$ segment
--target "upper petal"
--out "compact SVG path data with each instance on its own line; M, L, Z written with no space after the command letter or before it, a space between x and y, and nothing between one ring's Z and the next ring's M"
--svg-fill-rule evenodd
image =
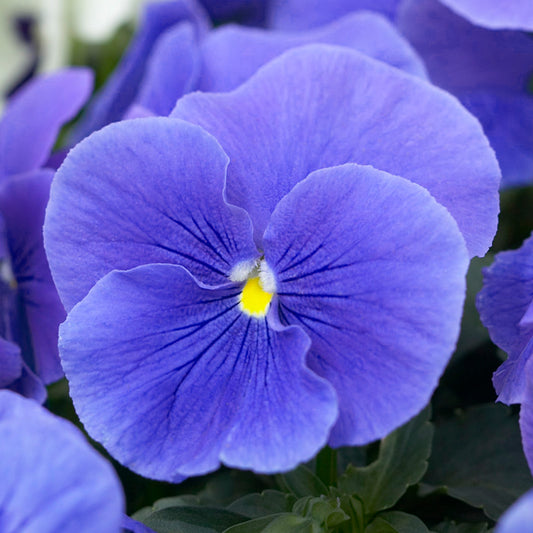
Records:
M426 405L453 350L457 339L465 294L465 279L468 257L464 242L454 220L423 188L401 178L367 167L348 164L317 171L296 186L276 207L264 236L265 259L274 276L279 300L279 311L284 323L300 325L311 338L312 344L308 360L311 368L333 384L339 397L340 415L329 441L335 446L361 444L383 437L412 417Z
M167 116L175 105L178 98L194 89L196 86L201 66L198 38L192 23L184 22L169 29L159 38L147 63L146 70L140 86L136 103L152 111L158 115Z
M269 24L273 27L286 30L300 30L312 28L332 21L353 11L362 10L369 10L378 11L392 20L400 0L330 0L326 2L322 0L271 0L269 10Z
M291 50L271 61L234 92L223 94L194 93L181 98L171 115L199 124L216 137L230 158L227 183L228 201L246 208L253 221L256 240L259 244L271 213L280 199L313 170L347 162L368 164L422 185L454 216L464 236L471 255L484 254L490 245L497 226L499 170L495 157L479 124L454 98L424 82L347 48L322 45L312 45Z
M275 472L292 468L299 462L310 459L324 444L337 414L336 397L330 385L310 371L303 362L309 343L307 336L297 327L272 329L265 318L258 319L245 314L239 308L240 286L231 284L215 289L201 287L186 270L175 265L142 265L126 272L114 271L105 276L71 312L61 328L60 352L76 409L88 432L105 446L111 454L130 468L144 476L173 481L215 470L222 461L232 466L263 472Z
M245 81L261 66L288 49L312 43L323 43L347 46L415 75L425 77L424 66L409 44L385 18L377 14L369 12L360 12L347 15L341 19L321 28L303 32L283 32L231 25L226 25L212 31L203 42L201 46L203 65L198 89L205 91L227 91L235 88Z
M512 2L505 0L492 0L488 2L485 0L439 0L439 1L470 21L475 24L494 29L508 29L533 31L533 4L528 0L515 0Z
M52 273L62 301L67 310L84 297L97 280L113 269L126 269L146 263L174 263L183 265L205 283L218 284L226 282L233 267L239 262L255 259L258 254L252 239L252 229L248 215L241 209L228 205L223 198L227 157L214 138L197 126L168 118L145 118L113 124L92 135L73 149L57 173L52 186L44 230L46 249Z
M110 464L89 446L81 432L70 423L54 416L34 402L9 391L0 391L0 499L0 522L3 533L56 533L60 531L64 533L118 533L124 504L120 483Z
M54 144L60 127L76 114L89 96L92 86L92 75L88 69L70 68L52 74L35 78L18 91L9 103L0 122L0 176L22 173L37 169L45 163Z

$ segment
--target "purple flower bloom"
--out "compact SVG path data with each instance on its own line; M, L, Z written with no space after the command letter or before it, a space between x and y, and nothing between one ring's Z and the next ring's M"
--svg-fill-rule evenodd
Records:
M490 267L484 270L484 285L476 300L482 322L489 331L492 341L508 353L508 358L494 374L493 382L500 401L507 404L523 402L526 383L524 369L533 349L533 236L523 243L522 247L516 250L502 252L496 255L494 262Z
M34 402L9 391L0 391L0 494L0 530L4 533L56 533L60 531L64 533L119 533L122 516L123 499L121 486L110 464L89 446L81 432L67 421L54 416Z
M65 312L53 284L43 247L42 227L53 171L45 166L60 127L78 111L90 92L91 78L87 70L71 69L49 76L35 79L16 94L9 104L0 122L0 212L2 227L0 246L3 278L0 282L0 305L1 309L0 334L3 340L0 355L0 386L11 388L40 401L44 399L45 392L32 370L47 384L63 376L57 352L57 332L59 323L65 319Z
M109 123L124 118L138 118L153 114L167 116L181 96L194 90L211 91L227 91L235 88L247 79L262 65L290 48L312 43L336 44L355 49L420 77L426 76L423 64L412 48L389 22L376 13L360 13L349 15L325 27L307 32L289 33L230 25L219 28L209 32L205 31L206 23L197 15L196 26L175 16L174 10L171 15L154 4L147 6L146 20L135 37L125 57L103 90L96 98L86 118L81 124L76 135L78 141L89 133ZM148 44L146 37L149 29L151 38Z
M397 25L423 58L432 82L454 94L480 121L497 155L503 174L502 186L513 186L531 183L533 179L533 97L527 88L533 74L533 40L524 33L516 31L495 31L474 25L441 4L462 4L466 8L482 2L440 2L436 0L403 0L398 12ZM525 6L524 2L515 2L510 9L509 2L483 2L486 14L498 3L510 15L520 6Z
M454 347L459 327L468 257L464 239L471 255L486 251L496 228L498 166L477 122L450 96L411 76L342 47L312 46L291 50L268 64L232 93L194 93L182 98L170 118L150 118L114 124L87 138L71 152L55 177L45 225L45 240L54 277L69 316L61 328L60 351L76 408L87 430L120 461L146 476L171 480L210 471L223 464L263 472L286 470L313 456L327 441L334 446L365 443L384 436L425 406Z

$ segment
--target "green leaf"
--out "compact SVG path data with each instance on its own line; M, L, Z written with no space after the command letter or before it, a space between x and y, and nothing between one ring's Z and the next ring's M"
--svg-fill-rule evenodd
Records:
M293 512L313 519L318 524L324 527L326 531L341 524L349 519L349 516L345 513L341 507L341 499L334 497L324 497L326 496L314 497L309 496L300 499L293 505Z
M168 507L155 511L151 514L143 518L143 523L151 528L157 533L220 533L231 526L246 521L248 517L223 509L209 507L183 506L176 507Z
M523 453L517 416L511 414L509 408L495 403L472 408L439 425L436 430L433 453L430 459L429 467L421 487L424 493L440 489L445 491L451 496L475 507L482 508L487 516L495 520L521 495L532 486L531 475Z
M294 470L287 473L276 476L276 479L281 489L285 492L291 493L298 498L301 498L307 496L319 496L324 494L328 494L328 489L324 484L310 469L303 465L301 465Z
M458 524L453 521L448 522L442 522L433 528L436 533L488 533L488 523L464 523Z
M422 521L417 517L413 515L401 512L393 511L389 512L381 513L365 528L365 533L430 533L428 529Z
M253 519L243 523L232 526L224 531L224 533L261 533L274 521L280 517L291 513L279 513L281 514L276 514Z
M278 513L290 512L296 500L295 496L291 494L287 494L273 490L266 490L259 494L249 494L237 500L228 506L227 509L250 518L257 518Z
M427 460L431 451L433 428L429 421L430 415L430 408L428 407L406 424L382 440L377 460L365 467L356 468L350 465L344 474L339 478L338 487L341 492L357 495L363 502L367 514L372 514L392 507L406 491L409 486L417 483L425 473L427 466Z

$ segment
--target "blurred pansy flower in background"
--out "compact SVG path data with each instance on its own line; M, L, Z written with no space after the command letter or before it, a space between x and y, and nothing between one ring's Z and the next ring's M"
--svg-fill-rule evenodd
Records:
M124 504L120 483L111 465L90 446L81 432L69 422L53 415L33 401L6 390L0 392L0 495L0 528L3 533L95 533L119 533Z
M1 315L0 330L2 349L0 353L0 386L12 388L25 395L44 401L45 392L39 380L47 384L59 379L63 374L58 357L57 344L58 325L65 319L65 312L53 284L43 246L42 226L51 183L54 173L54 164L49 158L61 126L76 114L90 94L92 83L91 73L84 69L67 69L54 74L35 78L11 99L0 121L0 213L2 228L0 298Z
M484 6L486 17L482 17L480 7L483 2L467 2L427 0L403 0L398 10L397 21L398 27L420 54L426 65L431 81L455 95L480 121L497 155L502 171L502 187L525 185L533 183L533 94L531 89L533 76L533 39L524 32L505 29L513 26L510 21L522 12L524 25L531 24L532 30L531 2L513 2L511 7L508 2L490 2L491 7ZM451 10L446 4L465 15L470 14L470 21ZM488 24L489 14L492 22Z
M533 474L533 360L525 364L522 369L525 384L520 411L520 425L522 436L522 441L525 454L527 460L531 471ZM500 519L495 529L495 533L529 533L533 532L533 490L530 490L511 506Z
M212 91L227 91L235 88L249 77L261 66L287 49L311 43L323 43L347 46L420 77L426 77L424 66L412 48L393 26L379 14L366 12L350 14L331 24L308 32L283 32L233 25L227 25L209 31L209 22L199 5L192 0L181 0L168 2L154 2L146 6L139 28L122 60L103 88L96 96L72 137L72 142L77 141L107 124L124 118L157 115L168 115L180 97L193 90Z
M456 344L465 291L465 276L469 256L486 253L497 227L499 173L494 155L476 120L447 94L410 75L342 47L312 45L283 53L231 93L193 93L181 99L169 118L146 118L115 123L88 137L72 150L55 177L45 223L45 242L54 280L69 315L60 332L60 351L75 407L87 431L121 462L144 476L172 481L212 471L221 464L263 472L285 471L312 457L326 442L333 446L367 443L382 437L420 411L428 401Z
M533 39L524 32L533 30L533 8L530 0L516 0L511 3L501 0L486 2L482 0L381 0L373 3L363 0L334 0L330 2L310 2L306 0L273 0L270 10L270 26L276 28L303 30L331 21L350 12L365 9L376 11L390 18L418 52L425 63L431 81L455 95L481 122L497 155L502 171L502 187L526 185L533 182L533 98L532 89L533 67Z
M519 249L501 252L496 255L493 264L484 270L484 281L483 288L477 298L477 305L482 322L488 330L493 342L507 353L508 357L494 374L493 381L498 396L498 400L506 404L521 403L524 399L526 384L525 366L533 350L533 237L529 237Z

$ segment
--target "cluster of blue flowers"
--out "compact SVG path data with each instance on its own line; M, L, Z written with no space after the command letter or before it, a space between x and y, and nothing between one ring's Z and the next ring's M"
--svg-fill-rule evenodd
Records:
M293 0L204 2L175 0L148 2L130 46L104 86L91 99L92 75L80 67L32 79L9 103L0 123L0 263L1 267L0 414L0 533L151 531L124 515L124 495L114 470L71 424L45 410L46 386L66 375L75 409L86 432L123 465L144 477L176 483L226 466L266 474L285 472L315 457L322 448L366 445L390 434L426 407L455 348L459 334L470 259L488 252L497 229L500 189L533 183L533 38L533 6L530 1L432 0ZM533 335L533 236L520 250L501 253L485 274L485 285L478 298L479 313L494 342L510 355L493 377L500 402L520 404L524 451L533 471ZM496 531L511 533L533 530L533 492L504 516ZM53 151L60 128L88 104L67 137L65 149ZM212 20L246 22L213 25Z

